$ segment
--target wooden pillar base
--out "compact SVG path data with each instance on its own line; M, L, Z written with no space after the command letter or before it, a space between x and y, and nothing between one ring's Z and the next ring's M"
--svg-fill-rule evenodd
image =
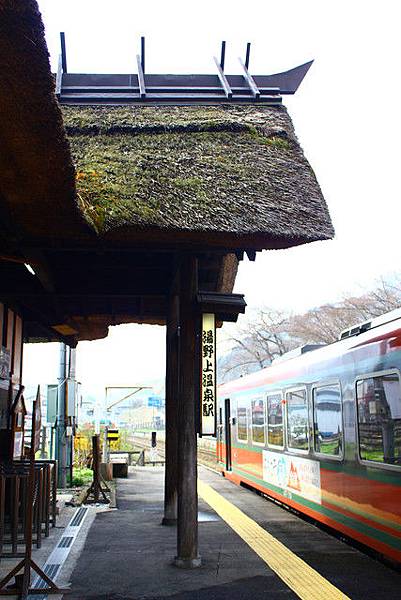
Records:
M201 558L199 555L198 557L190 559L184 559L177 557L174 560L174 566L184 569L191 569L198 568L200 567L202 563Z
M177 524L177 518L170 518L164 517L162 520L161 525L166 526L176 526Z

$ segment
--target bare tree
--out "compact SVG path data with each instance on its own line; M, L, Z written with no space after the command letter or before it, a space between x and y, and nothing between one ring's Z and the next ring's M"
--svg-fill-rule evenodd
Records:
M330 343L337 340L341 331L359 323L384 314L401 306L401 276L397 275L389 279L381 278L377 283L377 287L361 296L345 296L342 301L334 304L327 304L311 310L304 314L294 316L291 320L289 328L289 335L298 339L300 343Z
M340 304L329 304L313 309L302 315L295 315L291 320L289 327L289 335L297 340L299 344L316 343L323 343L327 344L331 343L337 339L340 332L351 325L355 320L354 311Z
M369 292L359 297L350 297L343 300L344 306L348 307L361 320L366 320L378 316L395 309L401 307L401 275L394 275L393 277L385 279L383 277L378 280L376 288Z
M243 375L265 367L270 364L275 357L282 355L296 346L297 342L288 335L288 326L290 319L289 313L265 307L256 310L252 316L231 336L232 350L219 362L220 378L224 380Z
M401 275L395 275L389 279L381 278L374 289L359 296L346 296L339 303L328 304L312 309L301 315L291 315L290 313L266 307L255 310L244 324L231 335L232 350L219 360L220 377L223 381L244 375L269 365L273 359L298 346L309 343L331 343L337 340L342 330L385 313L401 306Z

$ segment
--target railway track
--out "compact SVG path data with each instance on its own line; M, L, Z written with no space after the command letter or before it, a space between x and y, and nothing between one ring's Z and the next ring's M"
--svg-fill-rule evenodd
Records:
M215 453L213 450L200 447L198 446L198 464L205 466L214 470L217 472L217 465ZM132 443L139 448L147 450L150 450L151 446L151 441L144 437L134 436L130 439ZM158 439L157 444L157 450L158 454L161 458L165 458L165 444L164 440Z

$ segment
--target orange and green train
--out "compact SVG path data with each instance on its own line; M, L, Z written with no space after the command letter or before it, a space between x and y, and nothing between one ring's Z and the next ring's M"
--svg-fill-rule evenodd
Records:
M396 310L344 333L338 342L308 351L306 347L258 372L220 386L217 437L217 451L219 464L226 477L237 483L243 482L372 548L381 554L401 563L401 310Z

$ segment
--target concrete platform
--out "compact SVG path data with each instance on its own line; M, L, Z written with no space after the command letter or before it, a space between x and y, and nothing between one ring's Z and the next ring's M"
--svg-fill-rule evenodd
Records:
M58 492L58 506L60 514L58 515L56 527L51 527L48 539L43 535L41 548L37 549L35 544L33 545L32 556L33 559L39 567L46 570L46 565L53 562L51 559L68 529L69 524L74 518L79 508L68 505L68 501L73 497L71 491ZM87 508L87 513L79 528L79 532L77 537L65 552L69 554L57 573L55 581L59 587L64 589L68 587L72 572L78 559L81 554L87 534L89 530L97 512L107 510L104 506L92 506ZM0 581L20 562L21 558L2 558L0 561ZM37 599L42 600L48 597L57 600L61 600L62 595L42 596L34 595L30 595L29 600ZM17 599L17 595L6 596L11 600ZM25 547L21 545L19 549L22 553ZM33 574L33 582L37 575ZM14 579L9 583L14 584ZM52 574L48 574L53 578Z
M171 598L175 600L256 600L260 598L292 599L299 597L266 564L205 502L201 501L199 530L202 567L189 571L177 569L172 563L176 547L176 528L160 526L163 510L163 468L130 468L130 479L117 481L117 510L97 514L90 529L81 555L72 574L71 591L66 597L70 600L130 600ZM397 599L401 593L401 575L281 508L249 491L238 487L214 473L201 468L200 477L220 494L271 533L351 599Z

